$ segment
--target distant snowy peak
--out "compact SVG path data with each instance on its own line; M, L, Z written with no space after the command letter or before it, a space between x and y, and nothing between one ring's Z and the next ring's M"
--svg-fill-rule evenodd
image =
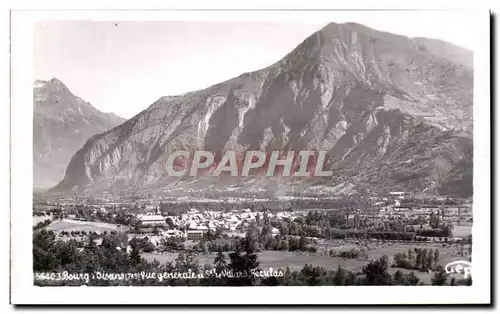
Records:
M37 80L34 83L35 113L41 114L48 117L57 118L69 118L79 116L83 119L88 120L96 119L95 123L102 124L107 127L108 124L118 125L126 120L112 113L105 113L100 111L87 102L73 94L63 82L56 78L47 81Z
M96 134L102 133L124 122L125 120L113 114L103 113L96 109L89 103L76 96L59 80L55 78L47 81L38 80L34 82L34 161L35 165L34 174L34 182L36 187L51 187L64 177L64 171L72 155L85 144L88 139Z

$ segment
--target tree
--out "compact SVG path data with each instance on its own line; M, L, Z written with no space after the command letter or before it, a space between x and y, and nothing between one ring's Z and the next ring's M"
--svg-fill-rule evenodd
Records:
M284 275L282 279L282 284L286 286L288 286L292 284L292 273L289 267L287 265L287 267L284 271Z
M289 251L289 244L287 240L282 240L281 243L281 249L284 251Z
M401 271L399 270L398 269L394 275L394 280L396 285L398 285L402 284L403 280L403 275Z
M178 254L178 256L175 261L175 268L178 272L187 273L190 271L194 273L198 273L199 267L198 261L196 258L196 254L192 251L186 251Z
M133 244L132 246L131 244L131 251L129 255L129 259L132 266L136 266L143 262L143 260L140 254L139 249L137 244Z
M207 241L203 240L201 240L198 244L200 252L201 252L205 255L207 255L209 252L208 245Z
M278 286L280 285L280 281L277 277L271 276L269 277L267 277L262 280L261 285L270 286Z
M215 269L218 275L222 273L228 269L228 266L226 260L226 256L221 252L223 251L219 251L216 256L214 261Z
M265 245L265 248L268 250L274 250L274 249L277 245L278 244L274 236L271 235L268 239Z
M415 248L416 257L415 258L415 268L418 269L421 267L422 261L422 256L421 249Z
M205 225L207 227L207 231L205 235L206 240L208 241L215 240L213 233L210 227L208 222L206 222Z
M57 261L55 257L52 253L52 248L54 244L55 236L54 232L43 229L33 234L33 267L35 271L48 271L53 269L57 265Z
M228 279L228 284L232 286L251 286L256 284L256 278L252 275L252 271L260 271L258 257L255 251L252 238L248 234L237 247L235 251L229 254L230 261L229 265L229 269L233 271L233 273L236 277Z
M260 235L260 242L263 243L267 243L272 236L271 230L271 226L268 224L264 224L262 227L262 229Z
M128 238L126 234L121 232L117 233L115 232L114 234L110 234L105 236L103 236L101 246L107 248L112 248L114 249L118 247L122 249L126 248L128 244Z
M420 263L418 265L417 263L417 268L424 270L427 270L428 260L428 250L425 248L419 250L420 256L420 260L419 258ZM418 261L418 256L417 259Z
M441 286L446 285L448 275L445 270L441 265L438 265L438 266L434 275L431 280L432 284L433 285L437 286Z
M304 277L306 285L311 286L317 286L321 284L321 276L323 272L322 268L318 266L314 267L311 265L306 264L302 270L301 271L301 275Z
M453 229L453 225L451 224L446 224L443 228L446 234L447 239L448 237L452 237L453 235L452 231Z
M333 280L335 285L337 286L344 285L346 280L347 273L344 269L339 266L338 266L337 270L335 273Z
M464 281L465 285L470 286L472 285L472 277L469 275Z
M218 239L223 237L223 233L224 233L222 228L220 227L216 227L216 229L213 237L215 238L213 239Z
M439 250L437 249L435 249L434 254L434 262L437 266L437 264L439 260Z
M269 216L267 212L265 212L263 216L263 224L265 225L269 225L270 223L270 221Z
M247 247L252 248L252 250L256 250L259 238L259 233L257 229L255 224L251 224L247 232L244 240L245 242L244 246Z
M440 222L439 216L433 211L430 216L429 221L429 225L433 228L435 229L440 227L441 223Z
M414 286L418 285L418 284L420 280L414 273L415 272L412 272L408 275L407 280L408 284Z
M169 229L174 229L175 226L173 221L171 217L168 217L166 220L166 224L167 224Z
M423 255L424 261L423 266L423 270L427 271L432 269L432 266L434 258L434 254L432 249L430 249ZM425 250L424 251L425 253Z
M359 229L360 224L361 220L360 216L357 212L354 216L353 221L355 228Z
M363 273L365 274L366 280L367 285L391 285L392 278L388 272L388 258L384 254L380 259L376 260L372 260L368 265L363 267Z
M96 245L95 241L99 238L97 234L95 233L91 234L89 234L88 241L88 248L91 252L92 251L96 249Z
M413 268L415 265L415 260L416 256L412 250L410 248L408 251L408 256L409 264L410 264L409 266Z
M300 250L304 249L307 244L307 241L305 237L304 236L300 236L298 243L298 249Z
M356 283L357 278L356 276L353 272L349 272L344 282L344 285L348 286L355 285Z
M156 248L154 244L148 241L145 245L143 249L143 252L149 253L154 251Z
M162 250L170 252L173 251L182 250L183 248L183 242L182 238L178 237L171 237L167 238L163 238L161 241L161 246Z

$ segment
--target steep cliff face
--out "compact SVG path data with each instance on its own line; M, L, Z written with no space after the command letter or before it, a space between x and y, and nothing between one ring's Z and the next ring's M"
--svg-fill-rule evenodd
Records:
M214 152L219 157L226 150L244 151L249 150L328 150L327 166L335 171L332 178L315 179L307 183L330 187L348 184L353 190L362 189L376 190L402 188L418 192L423 190L433 193L442 188L442 179L452 171L460 172L471 159L472 109L473 70L461 64L422 49L416 41L406 37L378 31L354 23L338 24L332 23L311 36L281 60L267 68L238 77L202 90L178 96L161 98L151 106L119 127L93 137L78 151L69 164L65 177L54 190L63 191L74 188L95 190L165 188L175 180L166 176L165 166L166 158L171 152L181 149L190 150L202 149ZM243 186L247 189L256 185L255 181L248 181ZM197 181L185 178L187 183Z
M64 172L71 158L80 147L93 135L104 132L121 123L125 120L111 113L103 113L95 109L88 103L73 95L63 83L55 78L49 81L36 81L34 88L34 130L33 134L34 144L34 187L50 188L64 178Z

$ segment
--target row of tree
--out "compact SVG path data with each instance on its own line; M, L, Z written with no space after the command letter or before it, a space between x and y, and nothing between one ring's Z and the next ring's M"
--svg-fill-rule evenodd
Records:
M289 219L275 220L270 221L269 225L278 229L281 235L290 235L323 238L343 239L348 238L370 238L383 240L404 241L426 241L422 238L431 236L450 237L452 234L452 226L439 223L439 227L435 229L416 229L411 225L407 225L405 221L398 219L390 219L387 221L371 221L361 217L358 213L349 216L340 212L330 211L311 211L304 217L299 217L291 221Z
M448 225L442 227L434 229L423 229L417 230L416 234L419 236L426 237L434 237L447 238L452 236L452 227Z
M46 220L39 222L32 228L35 230L42 229L46 227L51 224L52 220L50 219L46 219Z
M394 262L393 267L396 267L410 269L416 269L424 271L433 270L437 268L439 260L439 249L414 248L413 250L409 248L408 252L396 253L394 257Z

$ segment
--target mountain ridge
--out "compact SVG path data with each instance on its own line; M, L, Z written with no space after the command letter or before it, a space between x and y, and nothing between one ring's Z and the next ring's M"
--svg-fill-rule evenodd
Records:
M459 133L471 138L472 126L472 70L461 64L420 49L417 43L408 37L377 31L358 24L341 24L331 23L306 39L282 59L263 69L247 73L204 89L176 96L164 96L143 111L116 128L94 136L73 156L64 179L52 190L57 191L76 189L102 190L119 188L138 189L153 185L168 186L173 178L166 178L164 168L165 156L178 149L203 149L212 151L219 157L226 150L244 151L253 149L268 150L273 147L285 150L327 150L329 154L329 167L348 174L350 169L372 167L407 156L404 147L426 161L425 174L419 179L411 179L407 189L425 190L430 185L440 186L440 177L467 157L468 142L456 138ZM421 137L422 141L430 135L440 139L436 146L420 152L415 144L408 144L412 137ZM357 187L362 186L366 174L334 177L331 184L353 181ZM411 177L421 168L404 166ZM403 180L388 179L391 187ZM421 130L416 128L423 123L427 127ZM375 181L372 190L379 190ZM434 150L439 156L431 158Z

